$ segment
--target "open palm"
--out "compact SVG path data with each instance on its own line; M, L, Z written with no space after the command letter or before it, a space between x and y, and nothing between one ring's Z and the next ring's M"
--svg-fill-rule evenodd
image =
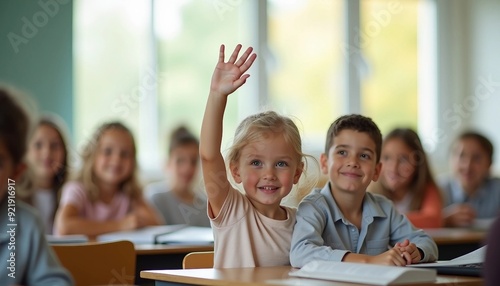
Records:
M228 61L229 62L224 62L225 54L224 49L225 49L224 45L221 45L219 55L219 59L214 72L211 83L211 91L223 95L229 95L242 85L244 84L246 80L250 75L244 74L252 65L256 58L256 54L251 54L253 49L250 47L244 52L238 60L236 60L240 51L242 46L239 44L235 48Z

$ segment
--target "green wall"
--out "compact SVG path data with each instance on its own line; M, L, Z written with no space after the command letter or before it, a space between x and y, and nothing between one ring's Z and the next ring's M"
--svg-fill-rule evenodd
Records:
M0 0L0 82L5 82L28 92L34 97L41 112L48 111L60 115L65 121L73 139L73 65L72 61L73 5L72 1L66 0Z

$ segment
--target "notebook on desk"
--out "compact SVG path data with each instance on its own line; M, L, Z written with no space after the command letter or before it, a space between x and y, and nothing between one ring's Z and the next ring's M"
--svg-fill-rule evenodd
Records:
M84 235L52 235L46 234L46 239L49 244L70 244L81 243L85 243L89 241L88 237Z
M96 240L102 242L122 240L128 240L136 244L157 244L157 238L162 235L170 233L186 227L187 226L182 224L180 225L168 225L154 226L150 226L135 230L130 231L126 231L114 232L101 235L97 236Z
M174 244L197 245L210 245L214 243L213 230L209 227L205 227L189 226L170 233L161 235L157 237L157 243L164 244Z
M425 263L410 265L411 267L426 268L431 268L436 270L438 274L447 275L474 276L478 277L482 275L484 258L486 250L486 246L484 246L474 251L464 255L448 261L439 261L432 263Z
M478 277L482 276L483 268L483 263L469 263L471 264L466 264L451 266L443 266L433 267L437 272L438 274L445 275L472 276Z

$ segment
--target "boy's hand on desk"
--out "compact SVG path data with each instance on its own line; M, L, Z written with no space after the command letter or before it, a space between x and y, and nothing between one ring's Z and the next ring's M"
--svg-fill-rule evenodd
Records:
M407 261L406 260L403 256L401 251L397 248L395 247L381 254L374 256L370 256L367 261L369 263L374 264L378 264L396 266L403 266L407 265Z
M420 254L420 252L414 243L409 243L411 242L407 239L406 238L403 242L399 242L395 244L394 248L398 248L400 250L402 257L406 260L406 264L408 265L414 263L419 263L422 258Z
M476 217L476 213L473 208L466 204L455 204L457 205L452 205L446 208L444 215L445 225L449 226L458 227L466 227L471 225Z

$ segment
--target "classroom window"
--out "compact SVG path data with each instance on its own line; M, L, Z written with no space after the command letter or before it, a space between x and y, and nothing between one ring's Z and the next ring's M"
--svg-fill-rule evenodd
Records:
M381 130L385 134L395 127L406 126L417 128L418 124L418 51L417 47L418 7L418 0L397 1L381 0L360 0L360 27L358 31L360 36L360 46L363 57L360 62L361 92L361 112L373 118Z
M215 2L194 0L182 1L157 0L155 8L155 26L157 41L159 82L158 89L158 130L160 145L160 154L165 154L169 132L179 124L184 124L189 127L191 131L198 135L200 129L213 71L218 59L219 48L222 43L226 48L226 62L237 43L242 43L245 47L249 45L245 37L244 29L240 29L242 18L242 5L221 2L225 6L217 6ZM224 146L228 146L227 141L231 140L238 121L238 91L228 99L224 123Z
M136 138L141 169L157 176L161 175L162 162L166 155L167 135L179 124L186 124L196 135L200 129L211 77L215 65L220 43L226 44L226 53L231 53L236 43L257 47L258 59L250 71L251 77L243 89L230 96L224 123L223 150L229 146L235 129L243 116L268 108L295 117L303 136L305 152L318 156L322 150L328 125L339 115L358 111L373 118L384 133L399 123L417 127L420 120L417 107L419 103L417 62L420 56L417 43L418 25L418 0L399 1L367 0L356 1L359 6L359 29L346 29L346 7L355 1L292 0L244 1L164 0L145 1L139 0L81 0L75 2L74 48L75 52L75 139L78 147L87 141L99 123L113 119L121 120L131 128ZM359 60L356 64L359 72L359 94L348 94L346 86L346 54L345 47L346 31L360 35ZM354 106L345 104L351 97L359 97Z
M148 100L149 94L147 76L154 76L154 71L146 65L146 58L149 52L148 33L149 29L148 25L149 7L147 2L135 0L87 0L75 2L74 49L75 99L75 137L78 150L89 141L98 125L105 121L114 120L121 120L137 135L140 130L140 106L142 101ZM136 136L136 144L140 145L142 141Z
M303 133L304 147L317 155L322 151L325 140L326 131L333 120L343 112L343 98L342 93L343 85L343 57L341 47L343 40L343 1L293 0L274 0L268 2L268 28L270 59L267 66L269 74L269 105L282 112L296 118L299 126Z

